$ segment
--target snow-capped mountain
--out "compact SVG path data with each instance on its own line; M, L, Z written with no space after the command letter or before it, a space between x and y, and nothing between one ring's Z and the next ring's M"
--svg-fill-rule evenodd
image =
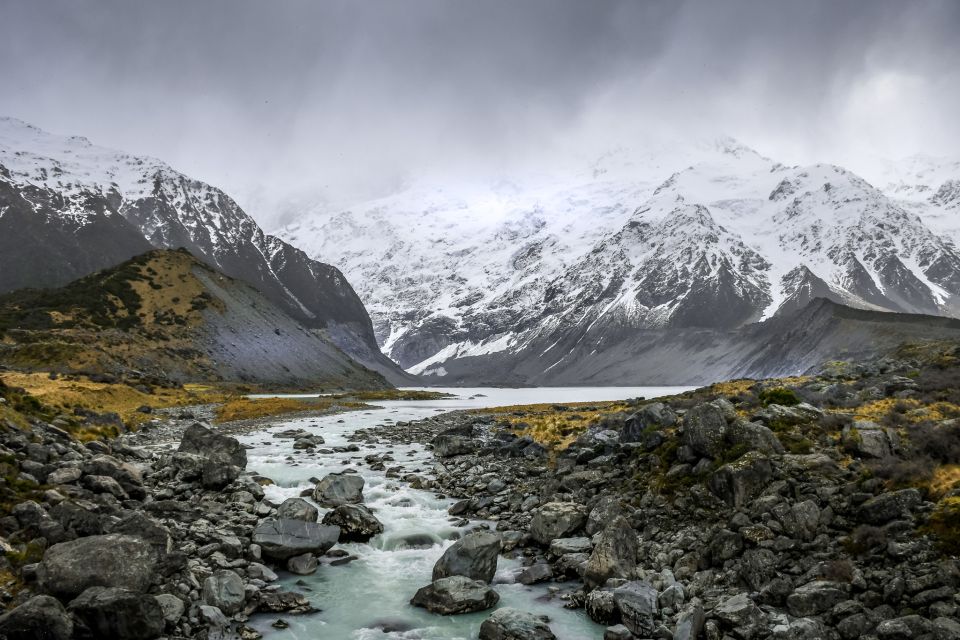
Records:
M926 201L882 191L847 169L830 165L788 167L764 157L730 138L710 143L640 151L616 150L574 174L453 189L418 183L390 197L337 211L314 210L278 234L341 267L356 284L369 309L383 350L409 371L446 381L571 381L569 373L554 379L551 375L590 358L609 360L651 332L729 331L765 319L795 312L818 296L865 309L960 316L960 259L954 233L941 215L957 205L948 181L931 189ZM539 368L518 376L502 367L519 361L536 362Z
M400 373L378 350L368 313L340 269L318 261L275 236L267 235L224 191L188 177L156 159L135 156L93 145L85 138L53 135L16 119L0 117L0 292L26 287L58 286L101 268L108 267L153 248L184 248L228 275L247 282L306 326L323 331L334 343L363 364L389 375Z

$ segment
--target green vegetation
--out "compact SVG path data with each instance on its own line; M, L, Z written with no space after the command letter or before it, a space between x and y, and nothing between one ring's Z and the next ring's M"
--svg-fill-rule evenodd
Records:
M773 387L775 388L766 389L760 392L758 397L760 401L764 406L768 406L774 404L785 406L794 406L800 404L802 400L794 390L783 387Z
M960 497L949 497L941 501L930 516L923 530L937 539L945 553L956 555L960 553Z

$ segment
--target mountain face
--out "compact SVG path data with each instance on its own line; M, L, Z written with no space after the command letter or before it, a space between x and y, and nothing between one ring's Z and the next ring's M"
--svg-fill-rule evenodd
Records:
M380 352L364 305L339 269L311 258L288 243L267 234L223 191L179 173L155 159L133 156L92 145L86 138L54 136L15 119L0 119L0 293L24 287L56 287L99 269L108 267L153 248L184 248L215 268L260 290L267 298L309 329L319 331L359 362L402 382L407 377Z
M849 170L831 165L787 167L727 138L722 140L681 150L609 153L581 171L560 177L446 189L418 183L392 196L339 211L309 211L279 234L340 266L358 286L384 351L406 369L438 382L585 383L594 379L572 373L590 360L609 363L627 353L641 353L649 341L736 332L759 321L797 314L818 297L865 310L960 317L960 256L945 211L958 218L952 182L946 180L927 189L881 190ZM637 370L619 383L649 379ZM950 167L938 166L938 175L951 175ZM376 247L366 242L369 236L382 239ZM646 359L633 369L648 367Z
M0 355L5 362L29 369L103 373L125 377L147 377L185 381L220 381L289 387L383 388L389 386L381 375L358 364L318 332L306 328L254 288L224 275L184 251L154 250L118 265L82 278L59 289L23 289L0 296Z

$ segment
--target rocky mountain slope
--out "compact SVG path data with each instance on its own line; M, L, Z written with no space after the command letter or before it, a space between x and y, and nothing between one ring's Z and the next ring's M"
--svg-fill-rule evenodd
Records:
M358 364L320 333L305 327L256 289L220 273L183 250L154 250L116 266L87 276L59 289L25 289L0 296L0 361L22 369L61 372L90 372L129 379L144 378L179 381L219 381L274 386L364 389L389 387L383 376Z
M24 287L56 287L101 268L109 267L152 248L183 248L227 275L248 283L305 326L319 331L358 361L400 381L406 378L378 349L368 314L347 280L337 268L307 257L303 252L273 236L267 235L228 195L216 188L191 178L154 159L134 156L93 145L85 138L52 135L15 119L0 119L0 293Z
M952 204L948 166L937 171L943 180L922 204L878 188L845 168L829 165L786 167L728 138L710 144L678 149L620 150L602 157L585 170L565 175L450 189L417 182L401 193L342 211L311 211L279 234L340 266L355 282L370 311L382 349L408 370L441 381L465 359L475 363L467 380L561 382L571 378L550 373L598 350L636 352L650 331L667 330L671 338L702 330L731 331L763 319L798 312L818 296L857 308L960 317L960 255L954 242L960 237L942 215ZM503 362L532 361L542 367L521 377ZM375 247L365 241L372 235L383 240Z

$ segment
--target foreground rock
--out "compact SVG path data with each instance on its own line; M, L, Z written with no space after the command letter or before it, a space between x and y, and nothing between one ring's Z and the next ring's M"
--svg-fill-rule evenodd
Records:
M335 526L340 528L339 542L367 542L374 536L383 532L383 525L368 508L362 505L344 504L337 507L326 514L321 522L325 525Z
M418 590L411 600L412 605L425 608L430 612L442 615L452 615L486 610L496 605L499 600L499 595L484 582L477 580L473 580L464 576L450 576L435 581L431 584Z
M496 611L480 625L479 640L556 640L556 636L552 632L548 624L533 614L513 608L501 608Z
M91 587L70 603L69 610L76 616L88 636L94 638L112 638L118 640L147 640L158 637L163 631L165 622L162 609L157 599L153 596L117 588Z
M551 502L538 509L530 523L530 534L533 539L542 544L547 545L554 539L571 536L576 533L586 524L588 513L583 505L571 502Z
M496 572L498 556L501 548L501 540L497 535L486 531L481 531L468 534L448 548L434 566L432 576L435 581L439 579L451 576L463 576L487 583L491 582Z
M283 560L306 553L323 554L336 544L341 533L338 527L290 519L264 520L253 530L252 543L259 545L265 555L276 560Z
M65 598L78 596L89 587L116 587L138 592L145 592L153 581L158 561L157 553L154 547L140 538L126 535L110 534L83 538L54 545L46 551L37 569L38 586L46 593Z
M12 610L0 616L0 637L10 640L69 640L73 637L74 626L73 621L59 601L52 597L41 595L34 597Z
M334 507L346 504L358 504L363 502L362 492L364 485L364 479L357 474L341 474L334 473L326 475L316 486L312 498L319 504L325 507Z

